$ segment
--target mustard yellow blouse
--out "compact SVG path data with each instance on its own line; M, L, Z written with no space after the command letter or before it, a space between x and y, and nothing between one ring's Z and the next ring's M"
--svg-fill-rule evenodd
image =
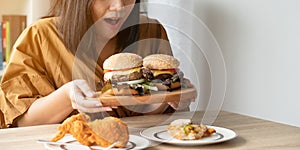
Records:
M2 128L9 127L17 117L25 113L33 102L40 97L46 96L54 91L66 83L72 80L72 68L74 64L75 56L67 50L62 41L55 25L55 18L46 18L38 21L25 29L16 42L13 48L10 61L8 63L1 81L0 94L0 123ZM131 51L144 57L144 56L155 53L162 53L172 55L172 51L168 42L155 41L146 39L160 39L168 41L166 32L157 20L151 19L141 15L141 20L144 24L140 24L140 38L143 42L139 43L136 49ZM111 114L118 117L137 115L137 114L121 107ZM100 75L95 78L95 80L102 80L103 73L101 71ZM101 69L102 64L96 67Z

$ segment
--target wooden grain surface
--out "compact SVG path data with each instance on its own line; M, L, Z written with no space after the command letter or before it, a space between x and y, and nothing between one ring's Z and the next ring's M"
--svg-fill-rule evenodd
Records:
M99 99L104 106L124 106L133 105L150 104L166 102L180 101L184 101L194 99L196 99L197 95L197 92L195 88L186 88L188 89L175 90L171 92L167 91L163 91L149 94L142 96L131 96L133 95L125 96L113 96L108 94L100 96Z
M218 149L240 150L251 149L255 150L259 149L284 150L298 150L300 147L300 128L255 118L228 112L221 112L213 125L228 128L234 130L238 135L238 137L232 140L223 143L200 146L184 147L152 142L152 147L146 148L149 150L190 150L199 149L203 150ZM52 125L47 125L27 127L7 129L0 129L0 149L15 150L21 149L24 150L42 150L46 148L43 145L36 142L37 139L41 139L48 140L52 138L56 132L57 124ZM174 119L183 118L193 118L195 122L201 121L204 112L183 112L164 115L154 115L123 118L122 120L129 124L130 134L134 134L139 135L140 130L153 126L167 124Z

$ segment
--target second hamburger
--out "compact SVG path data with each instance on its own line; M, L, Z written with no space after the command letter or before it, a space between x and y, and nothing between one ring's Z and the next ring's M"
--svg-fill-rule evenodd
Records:
M183 81L183 73L179 68L180 62L174 57L169 55L163 54L153 54L148 56L143 59L143 75L146 81L151 83L159 89L157 90L166 90L171 91L173 90L181 87L181 81Z

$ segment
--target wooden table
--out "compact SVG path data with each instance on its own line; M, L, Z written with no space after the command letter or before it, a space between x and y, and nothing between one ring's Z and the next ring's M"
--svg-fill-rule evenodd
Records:
M237 114L226 112L221 112L213 125L228 128L233 130L238 133L238 137L232 140L223 143L201 146L187 147L183 147L165 144L159 144L152 142L154 146L147 148L150 150L163 149L178 150L187 149L185 150L194 149L243 149L281 149L300 149L300 128L295 127L272 122ZM52 138L56 131L57 125L47 125L27 127L6 129L0 129L0 150L15 150L19 149L26 150L42 150L46 148L43 145L36 142L37 139L43 139L48 140ZM187 118L192 115L194 121L199 121L204 114L201 112L183 112L170 115L156 115L124 118L123 120L129 124L131 134L139 134L139 130L155 125L161 124L165 124L176 118Z

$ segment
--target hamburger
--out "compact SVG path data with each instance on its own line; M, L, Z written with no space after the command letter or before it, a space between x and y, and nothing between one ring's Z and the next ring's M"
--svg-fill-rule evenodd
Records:
M142 69L143 62L143 58L140 56L136 54L130 53L119 53L111 56L105 60L103 64L104 74L104 79L105 85L102 89L102 93L107 92L112 95L142 95L144 94L144 90L141 84L145 81L143 77L141 69Z
M149 82L154 86L160 91L162 90L173 91L171 90L177 89L181 87L181 81L183 81L183 72L181 72L179 68L180 62L174 57L169 55L163 54L151 54L153 55L146 56L143 60L143 68L142 73L143 71L143 77L145 78L146 82Z

